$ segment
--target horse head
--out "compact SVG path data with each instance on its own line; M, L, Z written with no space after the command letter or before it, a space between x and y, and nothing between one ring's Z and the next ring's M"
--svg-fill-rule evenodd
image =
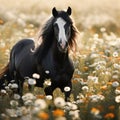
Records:
M69 16L71 15L72 11L72 10L69 6L67 10L68 11L57 11L55 7L52 9L52 14L55 19L53 24L54 32L55 39L57 40L57 45L58 49L60 52L64 52L65 53L68 49L69 44L70 42L71 36L72 22Z

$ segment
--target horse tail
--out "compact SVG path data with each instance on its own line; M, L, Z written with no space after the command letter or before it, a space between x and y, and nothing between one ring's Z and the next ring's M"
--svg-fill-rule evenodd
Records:
M1 70L0 75L0 89L4 88L3 87L4 82L5 84L5 80L9 81L10 79L9 67L9 63Z

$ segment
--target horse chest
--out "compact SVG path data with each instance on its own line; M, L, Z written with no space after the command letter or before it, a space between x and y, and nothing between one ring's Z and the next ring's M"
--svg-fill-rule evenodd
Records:
M41 66L42 68L42 72L43 72L45 77L49 78L53 78L59 74L60 75L64 74L68 71L64 70L66 69L66 65L63 64L63 65L60 64L55 62L52 57L49 57L49 59L44 59Z

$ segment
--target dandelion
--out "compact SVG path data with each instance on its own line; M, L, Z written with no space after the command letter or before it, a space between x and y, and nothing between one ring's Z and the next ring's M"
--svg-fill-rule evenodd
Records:
M113 66L114 68L119 69L120 69L120 65L116 63L114 63Z
M119 82L115 81L112 83L113 88L114 87L118 87L119 86Z
M32 100L36 99L35 98L35 96L31 93L26 93L26 94L22 96L23 101Z
M70 87L66 86L65 88L64 86L64 91L67 92L68 92L72 89Z
M10 87L9 86L5 86L6 91L9 91L10 89Z
M105 27L101 27L100 30L101 32L105 32L106 30L106 28Z
M37 99L34 104L34 106L40 108L41 109L45 109L47 106L46 102L44 101L46 100L41 99Z
M17 102L19 101L12 100L11 99L10 104L12 107L17 107L19 103Z
M51 83L50 78L49 80L45 80L44 85L49 86L51 86Z
M48 120L49 118L49 117L48 113L44 112L39 112L38 115L39 118L43 120Z
M65 114L63 110L59 109L57 109L53 111L53 116L55 117L64 116L64 114Z
M98 95L93 95L91 96L90 97L91 101L94 102L98 102L99 100Z
M1 48L4 48L5 47L5 43L3 42L1 42L0 45Z
M52 98L52 95L47 95L46 98L48 100L52 100L53 96Z
M18 88L18 84L14 83L12 84L11 85L11 89L17 89Z
M26 100L25 102L24 100L24 105L28 106L32 106L33 105L33 101L31 100Z
M89 89L88 86L84 86L83 85L82 90L88 92Z
M76 104L71 104L71 110L77 110L77 108L78 108Z
M115 94L120 94L120 88L118 87L117 89L116 87Z
M98 64L95 69L98 70L102 69L102 66L99 64Z
M16 111L16 115L19 117L23 115L21 109L17 109Z
M36 80L31 78L28 79L28 84L31 85L35 85L36 84Z
M117 51L116 51L114 52L113 53L113 57L118 57L118 55L119 55Z
M25 115L29 112L29 108L28 110L25 106L21 106L23 107L19 107L19 108L21 111L23 115Z
M79 110L74 110L76 111L71 111L70 110L69 115L71 115L73 120L79 120L80 119L79 114Z
M20 95L18 94L14 94L14 98L15 100L19 100L20 99Z
M70 102L66 102L65 109L65 110L69 110L67 111L71 110L71 107L72 103Z
M15 117L17 117L16 113L16 110L14 109L6 109L7 114L11 117L17 118Z
M114 79L118 79L120 77L117 75L113 75L112 78Z
M119 95L115 97L115 101L118 103L120 103L120 95Z
M7 93L6 90L2 89L1 89L0 93L2 94L6 94Z
M64 107L65 105L65 100L61 97L57 97L56 99L55 97L54 103L56 107Z
M40 79L40 75L36 73L35 73L31 76L36 79Z

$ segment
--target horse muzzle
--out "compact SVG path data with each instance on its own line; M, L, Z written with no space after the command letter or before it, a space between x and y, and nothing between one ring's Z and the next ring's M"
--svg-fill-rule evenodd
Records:
M65 42L60 41L59 43L58 41L58 45L59 51L64 52L66 52L68 49L68 42L64 41Z

